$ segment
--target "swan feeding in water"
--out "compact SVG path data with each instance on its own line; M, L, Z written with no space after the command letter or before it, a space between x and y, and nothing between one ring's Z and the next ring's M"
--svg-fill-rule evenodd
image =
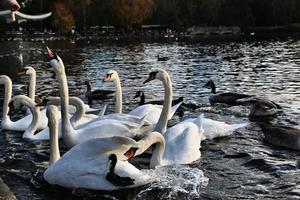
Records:
M50 105L47 109L47 113L51 138L51 148L49 166L43 176L48 183L69 188L81 188L97 190L116 190L124 188L132 188L144 185L150 182L150 177L125 160L129 158L133 157L137 149L132 147L136 142L130 138L122 137L99 138L87 141L72 148L61 157L60 156L58 142L58 109L54 106Z

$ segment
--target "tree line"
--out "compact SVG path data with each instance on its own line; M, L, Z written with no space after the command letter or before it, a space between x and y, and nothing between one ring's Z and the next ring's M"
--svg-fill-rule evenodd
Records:
M130 30L143 24L157 24L175 28L184 28L192 26L238 26L242 27L277 26L291 24L300 22L300 0L19 0L22 12L30 14L36 14L52 11L54 16L43 23L43 25L60 30L68 31L75 26L81 30L85 30L89 27L98 25L101 26L113 26L121 28L125 30ZM0 8L4 7L0 4Z

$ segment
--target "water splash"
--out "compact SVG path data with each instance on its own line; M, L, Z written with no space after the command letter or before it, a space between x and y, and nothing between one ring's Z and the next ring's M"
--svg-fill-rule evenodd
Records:
M154 170L146 171L153 180L147 187L146 189L142 190L136 195L135 199L152 199L174 199L179 197L182 199L199 198L200 194L201 188L205 188L208 184L209 179L203 175L203 171L197 168L193 168L189 166L179 165L174 166L166 166L158 167Z

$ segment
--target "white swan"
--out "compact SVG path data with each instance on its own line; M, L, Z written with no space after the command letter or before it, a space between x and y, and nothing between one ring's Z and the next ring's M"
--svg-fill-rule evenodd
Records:
M204 132L203 135L202 140L207 140L205 139L211 140L215 138L227 136L231 135L234 131L240 128L244 127L248 125L248 123L232 124L228 124L224 122L219 121L210 119L208 118L203 118L203 128ZM191 121L195 120L195 118L190 118L183 121Z
M118 120L110 119L106 119L98 121L95 123L91 123L85 124L81 126L76 129L73 128L67 114L68 112L68 107L69 103L68 94L67 78L66 78L64 65L60 57L52 53L52 52L48 47L48 55L50 60L50 64L54 69L57 78L59 83L61 100L62 102L61 108L62 122L62 130L64 143L70 148L76 145L91 139L108 137L115 136L135 137L137 135L136 131L144 124L144 121L141 122L140 126L136 127L133 127L127 124L122 123Z
M76 127L80 127L79 126L87 123L98 117L97 115L90 114L86 114L84 104L80 98L76 97L70 97L69 100L71 105L75 106L76 110L75 112L70 119L72 126ZM35 140L49 140L49 128L47 127L41 131L37 133L33 136L28 139ZM47 105L60 105L61 103L60 98L58 97L49 97L43 102L46 103L47 101ZM59 127L58 137L60 138L62 137L61 126L61 120L59 116ZM28 135L31 135L36 131L34 130L30 130L31 134ZM33 122L36 123L37 121Z
M0 84L4 84L5 88L5 95L3 105L2 121L1 122L2 129L17 131L25 131L29 126L32 121L32 115L25 116L25 117L16 121L11 121L11 120L8 115L8 105L10 101L12 92L12 83L9 77L5 75L1 75L0 78ZM42 120L39 124L37 128L39 131L47 126L47 121Z
M160 105L147 104L138 107L128 113L130 117L131 116L136 116L142 118L142 117L146 117L145 119L154 127L155 125L158 121L160 114L162 111L162 106ZM106 77L102 80L105 81L113 81L115 86L116 102L115 101L116 107L115 113L122 113L122 91L119 77L117 71L113 70L108 70ZM182 104L180 103L171 108L173 109L172 110L168 116L168 119L171 119L180 105Z
M118 158L124 158L123 154L127 154L133 156L135 152L131 147L135 144L135 141L129 138L121 137L100 138L87 141L74 147L61 157L59 153L57 132L58 128L58 112L57 108L53 106L48 106L47 115L49 118L49 123L51 138L51 149L49 167L44 173L44 178L48 183L58 185L69 188L82 188L98 190L113 190L136 187L147 184L150 180L150 177L142 172L126 161L121 160Z
M32 121L29 126L25 131L22 136L24 139L37 140L41 140L46 137L49 139L49 134L46 136L41 134L39 134L35 135L35 132L38 128L38 126L41 120L40 115L41 115L39 107L36 107L36 103L31 99L28 97L24 95L17 95L11 99L10 106L9 108L13 110L15 109L19 109L22 105L30 109L30 111L32 114Z
M155 79L162 81L165 89L165 94L163 108L158 122L155 128L155 132L150 133L143 139L139 141L140 145L138 150L137 155L141 154L142 152L154 143L158 143L155 149L151 158L150 164L150 168L154 168L159 165L184 164L188 164L193 162L197 160L201 157L200 146L201 148L201 140L203 136L203 132L202 125L203 114L201 115L193 121L189 122L185 121L179 123L171 128L167 130L168 114L171 108L172 100L172 83L170 77L166 71L162 69L153 69L149 75L149 77L143 82L145 83ZM158 133L163 133L163 136L162 136Z

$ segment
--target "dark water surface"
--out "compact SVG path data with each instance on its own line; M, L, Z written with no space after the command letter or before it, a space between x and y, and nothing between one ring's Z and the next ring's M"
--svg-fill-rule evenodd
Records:
M67 71L70 94L84 98L85 87L84 80L90 79L94 88L113 89L112 83L103 83L101 80L109 69L114 69L118 71L121 80L124 98L124 108L126 113L137 105L137 101L133 99L136 91L141 89L145 92L146 100L163 98L163 88L161 83L157 81L145 85L141 85L152 67L160 67L169 71L173 80L174 99L182 95L187 103L196 103L202 105L201 109L184 111L185 117L194 116L204 112L206 117L230 123L248 122L248 126L237 131L229 137L202 142L202 157L200 162L189 166L165 167L154 170L145 170L153 177L153 183L140 188L109 193L97 192L82 190L70 190L48 185L40 178L49 158L49 146L47 142L34 144L21 139L22 133L7 131L2 131L0 137L0 175L19 199L128 199L300 199L300 173L299 166L300 152L272 146L264 141L260 127L254 122L249 122L247 117L249 109L240 107L211 107L208 102L209 91L202 87L209 79L213 79L220 91L234 91L252 94L271 99L281 105L284 109L284 113L277 119L277 123L292 124L297 124L300 120L300 40L291 38L282 40L248 41L189 44L185 43L172 43L106 44L89 41L72 43L68 41L19 41L1 42L0 55L0 72L10 74L13 79L14 83L28 83L28 77L19 78L14 76L20 65L13 56L17 56L22 52L25 65L34 67L37 71L37 95L42 96L58 94L58 85L56 80L51 78L53 71L42 54L47 45L59 54L63 60ZM146 154L132 161L141 169L148 165L150 155ZM110 104L108 108L111 113L114 108L113 100L106 100L102 102L95 102L94 107L101 107L106 103ZM161 62L157 61L157 54L170 57L169 61ZM177 115L172 121L172 125L181 120Z

